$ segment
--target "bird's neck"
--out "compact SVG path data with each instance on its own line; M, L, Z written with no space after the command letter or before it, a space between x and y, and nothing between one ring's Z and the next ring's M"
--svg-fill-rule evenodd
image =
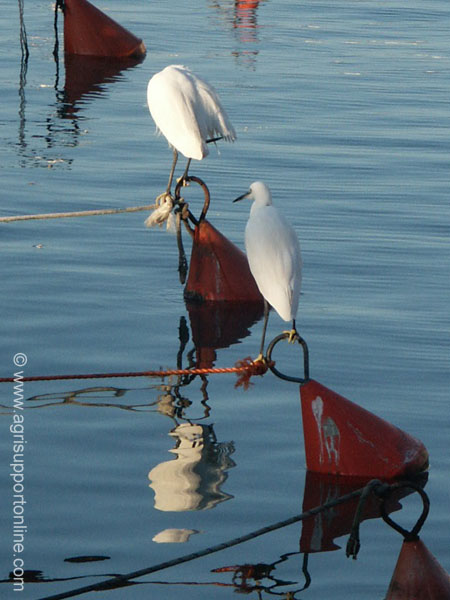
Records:
M253 215L260 210L268 206L272 205L272 202L270 196L266 196L256 199L251 206L250 215Z

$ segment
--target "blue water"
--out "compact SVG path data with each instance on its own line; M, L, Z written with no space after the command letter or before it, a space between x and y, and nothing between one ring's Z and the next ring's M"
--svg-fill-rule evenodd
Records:
M58 72L52 54L54 43L52 6L45 2L24 3L30 58L21 79L18 9L0 0L2 22L0 143L1 216L150 205L166 184L171 154L164 139L157 136L145 102L148 77L170 63L186 64L216 86L239 136L234 144L223 143L191 171L208 182L212 200L209 219L241 249L249 206L230 202L260 178L272 188L274 200L298 231L304 259L304 279L297 323L309 346L312 377L423 441L430 454L428 492L432 508L420 536L445 569L450 571L449 460L448 443L450 209L448 199L450 140L450 10L446 2L307 1L300 5L287 0L254 2L248 9L233 2L97 2L98 7L145 41L148 51L144 62L111 74L72 104L64 104L63 90L72 75L60 52ZM36 599L149 566L229 540L302 512L306 470L298 386L268 374L244 392L233 375L210 375L205 381L138 378L24 383L26 549L21 554L27 570L41 571L41 582L27 583L21 597ZM190 335L181 360L184 367L195 354L192 325L177 273L178 257L175 238L163 229L147 230L144 212L108 216L1 223L2 273L0 352L3 378L15 375L14 354L26 353L25 375L139 371L176 367L184 323ZM116 598L230 597L243 580L212 570L227 566L263 563L277 567L258 581L261 596L298 591L304 584L299 543L303 527L298 523L202 559L138 579L133 586L103 593ZM346 534L334 542L343 549L309 555L310 586L296 598L383 598L386 593L403 539L377 518L361 525L362 548L356 562L345 557ZM1 384L1 449L2 541L0 575L2 597L16 597L7 580L13 567L11 485L13 385ZM223 367L257 354L262 323L248 322L249 335L216 352L215 364ZM283 349L278 359L287 373L300 371L300 350ZM421 509L414 496L396 518L411 527ZM285 327L274 314L269 321L269 341ZM201 198L194 189L185 193L198 215ZM67 562L65 558L103 556L103 561Z

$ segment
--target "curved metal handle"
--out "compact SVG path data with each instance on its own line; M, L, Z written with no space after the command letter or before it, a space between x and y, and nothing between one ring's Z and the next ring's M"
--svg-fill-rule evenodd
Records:
M423 504L423 509L421 514L414 527L409 531L402 527L392 519L387 513L385 505L388 495L393 492L393 488L389 488L389 492L384 495L380 508L381 515L384 521L394 529L403 535L404 539L407 541L418 539L418 534L424 523L429 513L430 504L428 496L420 486L412 482L403 482L395 488L404 487L412 489L418 492L421 497Z
M282 373L274 366L271 356L274 348L281 340L289 339L289 332L284 332L272 340L268 346L266 358L270 369L276 376L284 380L299 383L304 383L309 380L309 351L305 340L298 334L295 339L302 347L303 351L303 368L304 376L303 378L290 376Z
M187 176L189 177L179 179L175 188L175 200L179 206L180 204L180 192L182 187L187 183L193 182L198 184L203 190L205 197L203 206L202 211L198 220L194 217L190 210L188 211L189 217L192 222L196 225L205 219L210 203L210 195L209 190L204 181L199 178L195 176Z

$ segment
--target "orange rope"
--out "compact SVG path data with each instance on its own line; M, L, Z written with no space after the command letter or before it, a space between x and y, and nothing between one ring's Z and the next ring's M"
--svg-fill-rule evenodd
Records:
M253 362L249 357L237 362L235 367L221 368L206 368L176 369L129 372L103 373L63 375L26 376L20 377L20 381L26 382L83 379L117 378L138 377L164 377L172 375L200 375L226 373L240 373L241 376L235 386L242 386L247 389L252 375L262 375L267 371L268 365L261 362ZM13 383L17 382L17 377L0 378L0 383Z

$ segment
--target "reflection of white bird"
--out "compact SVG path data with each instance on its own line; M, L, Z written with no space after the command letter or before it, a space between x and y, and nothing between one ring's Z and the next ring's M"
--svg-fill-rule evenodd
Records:
M154 75L148 83L147 94L148 107L159 132L165 136L173 150L173 161L166 193L170 194L173 176L179 152L189 159L183 177L187 177L189 167L191 159L201 160L209 154L207 143L223 139L230 141L234 141L236 137L235 131L213 87L193 73L186 67L179 65L171 65Z
M250 212L250 216L245 231L245 245L250 268L259 289L265 300L265 318L259 359L263 358L264 341L268 318L268 303L274 308L283 320L292 322L292 330L289 334L289 338L292 342L296 334L295 320L298 309L302 275L302 261L299 241L293 228L272 203L272 198L270 190L264 182L255 182L250 185L250 190L235 200L236 201L246 198L253 200Z

